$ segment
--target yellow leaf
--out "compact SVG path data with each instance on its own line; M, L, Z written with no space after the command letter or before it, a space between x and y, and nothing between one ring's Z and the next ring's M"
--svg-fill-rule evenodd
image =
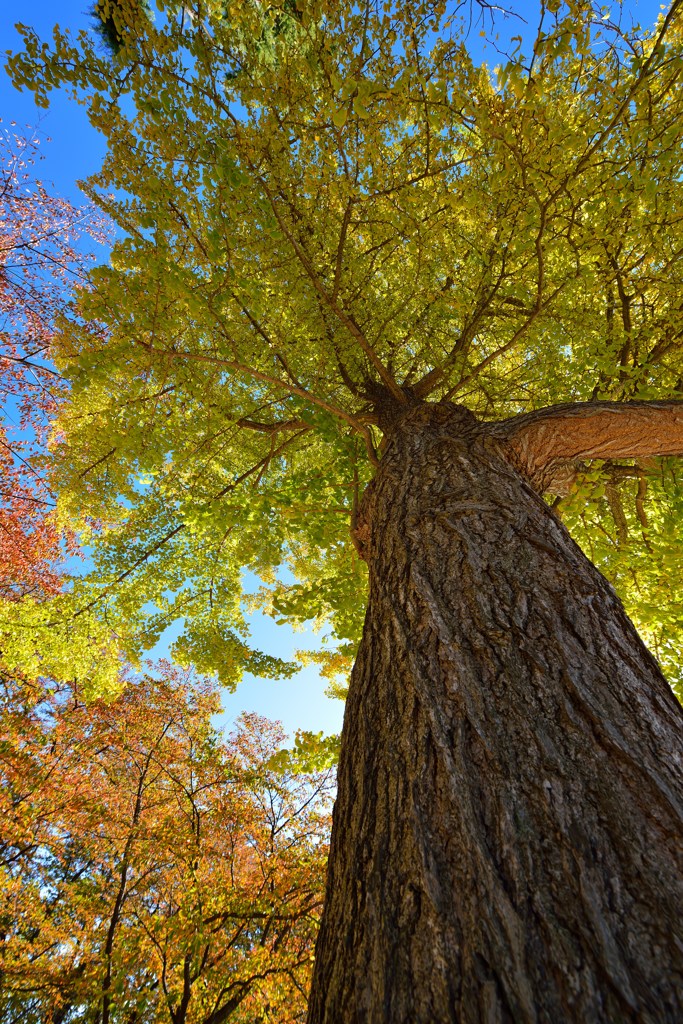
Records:
M342 128L345 124L347 119L348 113L348 109L345 107L341 107L335 111L332 116L332 120L334 124L337 128Z

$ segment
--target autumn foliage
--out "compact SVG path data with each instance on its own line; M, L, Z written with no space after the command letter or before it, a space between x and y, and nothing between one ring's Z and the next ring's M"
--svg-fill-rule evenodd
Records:
M0 402L4 413L0 430L0 596L7 598L51 594L60 586L56 568L64 541L49 519L55 500L40 468L50 419L64 390L62 378L48 362L48 352L56 321L70 312L69 289L84 282L88 259L77 244L80 235L102 238L102 220L86 208L79 208L53 194L32 172L39 152L37 135L26 139L0 130Z
M42 1022L168 1022L174 1024L303 1020L313 945L322 898L331 772L297 773L289 758L275 755L284 738L278 726L252 715L244 715L228 740L210 724L220 705L215 687L165 664L160 672L130 681L116 702L85 705L76 689L3 679L0 724L3 835L0 851L3 896L0 908L0 1020Z
M4 1022L128 1024L157 1021L172 1024L302 1020L323 889L331 773L300 769L296 757L281 750L284 736L277 724L247 714L227 741L211 722L221 705L215 686L165 663L152 675L124 674L117 700L88 702L82 685L21 676L0 665L0 1020ZM51 517L55 501L45 474L48 431L66 387L49 360L54 325L70 315L69 289L83 283L86 259L75 242L83 228L97 236L99 225L85 212L54 196L31 175L36 142L0 135L2 174L0 254L0 397L5 415L0 429L0 596L12 602L21 597L41 599L62 589L61 561L76 548Z

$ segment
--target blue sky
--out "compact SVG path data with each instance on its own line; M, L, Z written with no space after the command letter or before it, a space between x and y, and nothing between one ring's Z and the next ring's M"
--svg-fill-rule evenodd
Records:
M37 132L43 158L36 171L38 177L54 186L55 191L79 204L83 199L76 183L98 169L105 150L103 140L87 121L85 110L61 91L51 93L51 106L47 111L36 108L30 95L14 89L3 71L0 75L0 118L7 129L14 120L17 132ZM341 728L343 703L324 696L325 683L313 668L306 668L291 680L276 681L245 678L235 694L224 694L225 723L228 727L243 709L281 720L289 733L298 728L337 733ZM18 49L21 43L13 23L20 21L35 29L41 37L49 39L56 18L62 27L87 27L92 0L60 0L59 4L46 0L28 0L24 5L7 4L0 16L0 52ZM316 647L321 640L310 630L298 634L258 614L252 621L254 644L267 652L288 659L298 649ZM661 8L651 0L633 0L623 6L635 21L651 25ZM514 5L515 10L528 19L530 31L535 27L537 5L525 1ZM524 30L524 23L510 19L499 28L509 36ZM479 48L483 44L475 24L470 37L470 45ZM484 56L492 66L498 61L495 51L489 49ZM163 646L154 653L164 654Z

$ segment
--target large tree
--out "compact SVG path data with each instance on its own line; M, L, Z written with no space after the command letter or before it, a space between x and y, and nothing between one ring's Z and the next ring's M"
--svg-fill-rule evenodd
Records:
M663 663L673 664L681 609L661 610L663 580L674 598L682 591L675 536L682 498L674 458L683 454L683 341L682 24L679 0L647 30L585 0L540 4L532 22L497 20L499 67L492 71L477 55L480 8L420 0L161 3L156 23L132 0L100 4L115 30L115 47L57 30L50 46L25 29L25 51L9 59L13 78L47 104L49 89L67 83L109 140L108 156L88 191L123 230L109 267L97 269L80 301L80 320L63 331L55 355L73 390L54 444L63 515L93 538L97 570L46 611L28 608L25 624L46 625L40 645L21 622L2 639L8 657L49 659L83 630L105 642L108 629L132 655L175 616L186 620L175 654L233 682L241 671L290 671L251 648L244 633L243 568L262 575L261 602L278 616L328 619L339 644L328 658L332 671L357 649L345 717L325 911L317 949L309 1022L677 1021L681 1017L680 708L610 584L571 537L566 525L616 584ZM366 569L370 599L362 622Z

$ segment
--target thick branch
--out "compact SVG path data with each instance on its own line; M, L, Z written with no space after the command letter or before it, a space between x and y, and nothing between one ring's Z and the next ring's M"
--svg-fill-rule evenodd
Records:
M539 490L548 489L561 465L577 460L637 458L671 455L683 455L683 401L653 401L649 402L593 402L559 405L509 419L492 426L492 433L507 442L517 465Z

